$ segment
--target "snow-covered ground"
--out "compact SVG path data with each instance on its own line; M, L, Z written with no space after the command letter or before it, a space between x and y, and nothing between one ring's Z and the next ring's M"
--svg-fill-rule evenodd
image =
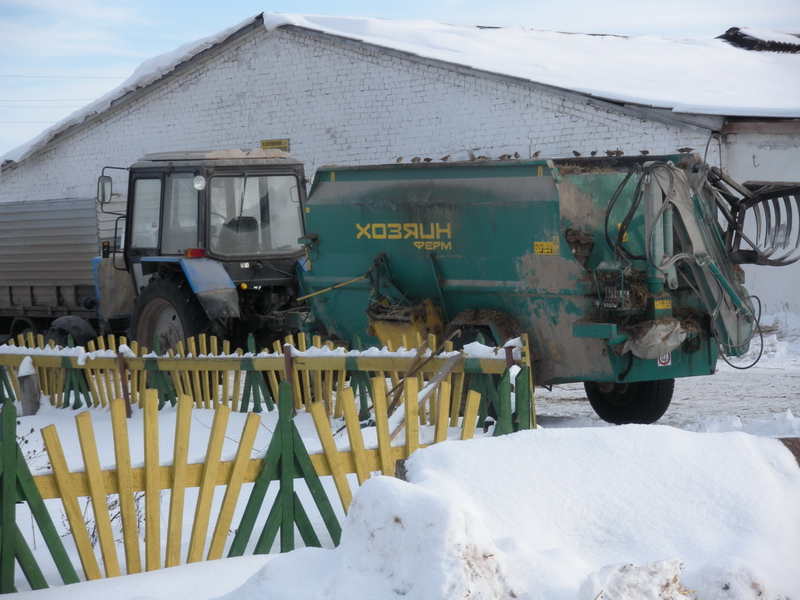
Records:
M284 555L250 556L178 567L149 573L18 594L19 600L160 599L354 599L523 598L547 600L606 600L639 599L754 600L798 598L800 589L800 468L781 442L770 438L800 435L800 340L795 317L782 316L764 320L779 329L765 336L764 355L755 367L740 371L720 361L717 375L678 380L672 407L656 426L610 426L594 417L578 385L536 391L539 430L466 442L449 442L417 452L407 463L409 483L377 476L359 489L343 526L342 544L337 548L301 549ZM39 416L21 418L20 432L55 421L60 431L72 430L73 411L45 408ZM299 415L299 426L312 447L313 431ZM733 364L744 368L757 353L756 349ZM93 421L103 423L103 411L94 410Z

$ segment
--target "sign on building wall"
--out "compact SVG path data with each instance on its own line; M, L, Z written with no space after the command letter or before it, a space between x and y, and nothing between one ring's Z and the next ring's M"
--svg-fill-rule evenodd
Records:
M290 150L290 139L276 139L272 140L261 140L261 149L277 149L288 153Z

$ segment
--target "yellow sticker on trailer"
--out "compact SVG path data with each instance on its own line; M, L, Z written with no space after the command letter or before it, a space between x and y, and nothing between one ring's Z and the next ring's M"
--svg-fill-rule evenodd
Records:
M553 242L534 242L534 253L542 255L553 255L557 254L558 246Z

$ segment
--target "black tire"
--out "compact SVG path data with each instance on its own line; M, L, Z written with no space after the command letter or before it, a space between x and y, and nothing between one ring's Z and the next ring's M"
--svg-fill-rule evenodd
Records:
M185 279L181 278L160 278L154 276L136 299L131 319L130 337L144 347L154 349L154 339L158 339L160 352L176 348L178 342L185 343L187 339L208 331L210 324L208 317Z
M69 335L73 338L75 345L85 347L91 341L97 338L97 333L93 327L85 320L79 317L73 316L64 316L54 320L45 334L45 341L53 340L56 345L63 347L68 347Z
M674 389L675 379L660 380L621 384L599 384L595 382L586 382L584 385L588 400L598 416L606 422L617 424L650 424L659 420L665 413L670 405Z
M46 332L43 321L40 319L28 317L17 317L12 320L9 331L9 336L12 338L16 338L19 334L27 335L27 333L31 333L35 336Z

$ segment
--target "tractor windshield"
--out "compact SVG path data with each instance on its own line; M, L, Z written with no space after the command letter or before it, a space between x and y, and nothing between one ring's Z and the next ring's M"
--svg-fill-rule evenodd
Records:
M301 247L296 241L302 234L302 218L298 190L299 180L293 175L259 175L237 174L233 175L218 175L211 178L209 185L209 250L215 254L229 256L248 256L295 251Z

